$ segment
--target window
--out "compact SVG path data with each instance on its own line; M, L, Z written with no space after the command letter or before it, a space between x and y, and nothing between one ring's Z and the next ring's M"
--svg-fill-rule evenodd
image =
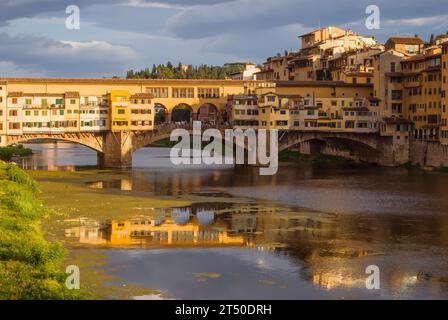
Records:
M44 107L48 106L48 100L46 99L42 99L41 102L41 106L45 106Z
M400 90L392 90L392 100L402 100L402 91Z
M34 112L34 116L39 116L39 111L35 110Z
M198 88L198 97L201 98L219 98L220 92L219 93L219 88Z
M275 98L277 97L274 96L268 96L267 99L268 102L275 102Z
M146 92L151 94L156 98L168 98L168 88L166 87L161 87L157 88L146 88Z
M18 103L18 99L16 98L12 98L12 104L17 104Z
M26 100L25 98L25 105L32 105L32 99L27 98Z
M16 130L20 129L20 123L9 123L9 129Z
M392 72L396 72L396 63L395 62L391 62L390 67L390 71Z
M117 109L117 114L123 115L124 113L125 115L125 109Z
M76 105L76 100L75 99L71 99L70 102L70 104L74 105L75 103Z
M194 96L194 88L173 88L172 98L193 98Z
M16 110L10 110L9 112L9 116L17 116L18 115L18 111Z
M32 115L31 114L31 111L25 111L25 115L28 116Z
M56 98L56 104L59 105L63 104L63 99L58 98L57 100Z

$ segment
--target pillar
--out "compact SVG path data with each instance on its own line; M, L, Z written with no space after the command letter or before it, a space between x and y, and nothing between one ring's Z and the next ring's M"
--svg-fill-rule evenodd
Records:
M171 123L171 113L165 112L165 123Z
M103 152L98 154L98 166L101 168L128 168L132 166L132 147L133 133L128 131L119 131L115 132L109 131L104 133L103 140Z

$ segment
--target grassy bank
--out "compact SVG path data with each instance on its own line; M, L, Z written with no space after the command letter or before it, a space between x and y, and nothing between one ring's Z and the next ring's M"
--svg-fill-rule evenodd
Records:
M279 161L286 162L306 161L327 162L353 162L353 159L337 156L331 155L319 154L311 155L303 154L297 151L284 150L279 153Z
M30 156L33 154L31 149L27 148L25 148L21 145L14 145L16 146L12 146L2 147L0 149L0 160L5 161L10 161L15 157L23 157Z
M82 298L80 291L66 289L65 285L66 275L60 271L60 265L65 253L63 247L59 244L51 244L44 239L43 234L39 227L40 220L47 214L41 203L36 197L37 187L34 181L23 171L14 165L0 162L0 299L77 299Z

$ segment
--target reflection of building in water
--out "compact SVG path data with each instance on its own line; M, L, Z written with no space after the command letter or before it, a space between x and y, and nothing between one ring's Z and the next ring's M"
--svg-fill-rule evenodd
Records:
M94 245L100 245L105 244L105 240L103 231L101 227L100 223L94 220L82 219L77 220L73 220L67 221L72 223L75 222L79 223L79 225L75 227L65 229L65 238L74 238L78 239L80 243L86 243Z
M170 210L170 213L156 217L148 217L144 216L122 221L118 220L113 220L106 224L93 223L87 220L80 220L80 226L67 229L65 233L67 238L75 238L81 243L85 244L118 246L133 245L178 246L208 247L219 246L247 246L251 244L244 236L230 232L228 224L224 221L217 219L213 211L206 209L197 209L193 216L191 208L175 208Z
M66 238L70 237L83 244L110 246L148 246L174 248L247 247L262 251L274 251L278 254L286 256L297 265L301 276L315 285L330 290L337 288L354 288L365 289L366 267L371 264L378 265L381 271L381 288L402 292L413 290L424 283L432 289L437 290L446 283L446 275L443 270L437 273L428 273L422 264L415 264L412 259L396 261L393 257L383 252L386 243L390 245L390 228L363 229L364 234L354 232L359 228L359 218L346 218L343 223L335 223L334 218L318 213L303 213L265 207L243 206L216 207L219 203L198 205L188 208L158 210L159 216L142 216L122 221L117 220L101 225L95 221L81 220L79 226L66 230ZM422 225L411 232L417 235ZM434 224L428 224L427 229L431 228Z

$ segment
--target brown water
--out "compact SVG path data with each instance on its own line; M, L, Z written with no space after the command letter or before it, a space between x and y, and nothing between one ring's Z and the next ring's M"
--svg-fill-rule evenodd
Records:
M103 298L246 299L301 299L305 298L356 299L382 299L448 298L448 174L409 169L369 167L347 164L305 162L281 165L276 176L259 176L257 168L214 167L176 168L169 163L169 149L145 148L134 154L134 170L120 172L100 171L93 167L70 173L80 166L96 165L96 154L85 148L68 144L31 145L38 153L22 163L40 181L43 202L64 214L52 216L44 225L50 239L60 240L70 249L68 263L81 266L81 285ZM380 268L380 290L368 290L365 285L366 269L371 264ZM57 173L45 173L35 170L49 170Z

